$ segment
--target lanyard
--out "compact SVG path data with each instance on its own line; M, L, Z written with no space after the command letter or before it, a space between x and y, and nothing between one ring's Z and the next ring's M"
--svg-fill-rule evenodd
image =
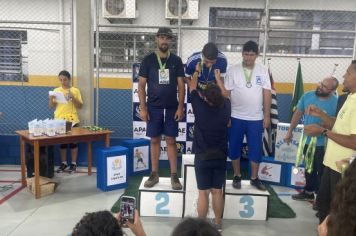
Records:
M170 55L169 51L167 57L167 58L165 63L163 65L161 59L158 53L157 52L155 53L160 67L160 70L163 71L165 70L166 64Z
M249 75L247 70L243 65L242 68L243 66L244 75L246 82L246 86L249 88L252 86L251 81L252 76L254 67L252 69Z
M208 74L205 78L204 73L204 64L202 60L203 60L202 58L200 62L201 70L201 75L207 84L210 74L210 73L212 69L213 65L209 68Z

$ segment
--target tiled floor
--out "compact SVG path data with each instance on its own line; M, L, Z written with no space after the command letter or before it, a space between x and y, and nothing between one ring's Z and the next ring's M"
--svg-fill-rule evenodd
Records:
M17 236L28 235L45 236L68 235L85 212L89 212L106 209L110 209L113 204L120 196L124 192L122 190L107 192L102 192L96 188L96 175L89 176L85 173L77 173L73 175L63 174L55 176L54 180L60 182L55 194L36 200L28 190L24 189L0 205L0 235L6 235ZM271 218L267 221L256 221L224 220L224 227L223 235L232 235L253 236L257 235L270 236L295 236L301 236L316 235L317 218L314 216L315 212L311 208L311 204L307 202L298 202L291 200L289 194L295 193L295 190L283 187L275 187L276 192L280 194L281 199L291 206L298 216L293 219L279 219ZM180 220L179 218L169 218L143 217L142 220L147 235L169 235L172 230ZM20 171L14 171L10 172L1 170L8 169L15 169L19 170L19 166L0 166L0 180L20 180ZM4 197L0 193L0 198ZM130 231L127 235L132 235Z

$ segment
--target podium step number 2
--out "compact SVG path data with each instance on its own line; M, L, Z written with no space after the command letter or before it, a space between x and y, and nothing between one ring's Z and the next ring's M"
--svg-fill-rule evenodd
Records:
M184 191L176 191L171 189L171 185L170 178L165 178L161 177L158 184L152 188L145 188L144 183L149 177L144 177L139 188L139 193L140 205L139 207L141 216L153 216L176 217L182 217L183 213Z

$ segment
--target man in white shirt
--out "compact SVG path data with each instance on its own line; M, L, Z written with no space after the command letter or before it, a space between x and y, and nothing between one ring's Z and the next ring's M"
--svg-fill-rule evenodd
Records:
M248 156L251 163L251 178L250 183L258 189L263 191L267 190L258 177L258 170L262 155L262 139L263 129L268 127L270 124L271 86L267 68L262 65L255 62L259 54L257 42L249 41L243 45L242 58L243 56L243 62L228 68L224 84L221 80L217 82L220 88L224 91L224 95L230 97L231 101L231 125L229 133L229 156L232 161L234 171L233 188L241 189L241 182L240 159L242 153L243 141L245 135L246 135L248 147Z

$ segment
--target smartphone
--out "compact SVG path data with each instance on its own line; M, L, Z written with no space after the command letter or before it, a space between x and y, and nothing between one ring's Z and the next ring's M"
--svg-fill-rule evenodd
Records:
M131 196L121 196L120 209L120 223L121 225L125 225L128 220L130 223L134 223L134 217L136 206L136 198Z

